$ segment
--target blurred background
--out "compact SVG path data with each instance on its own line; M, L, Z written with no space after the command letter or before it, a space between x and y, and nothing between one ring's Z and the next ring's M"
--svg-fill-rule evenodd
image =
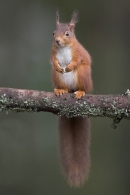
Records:
M79 11L80 22L76 26L76 34L77 38L91 54L93 62L92 68L93 72L94 89L93 94L123 94L130 86L130 0L71 0L71 2L63 0L0 0L0 86L5 87L49 91L53 91L51 76L50 54L52 41L52 34L55 28L55 13L58 6L60 13L60 21L69 23L72 12L75 8ZM89 179L82 188L78 189L70 188L67 183L61 172L58 155L57 121L57 117L50 113L16 113L10 112L8 115L4 112L0 112L0 195L29 195L56 195L61 194L82 195L86 194L93 195L101 194L110 195L130 195L130 189L130 122L126 120L122 121L116 130L111 129L112 120L107 118L99 118L91 119L91 170Z

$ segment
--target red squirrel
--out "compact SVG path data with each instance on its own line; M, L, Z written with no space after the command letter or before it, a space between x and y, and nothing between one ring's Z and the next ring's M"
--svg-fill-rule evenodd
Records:
M65 93L70 93L74 92L75 98L79 99L83 97L87 93L92 92L91 64L91 58L89 54L85 49L78 41L76 38L74 30L75 29L75 25L78 21L78 15L77 11L72 12L71 21L67 24L59 22L59 13L57 10L56 15L56 29L53 33L53 40L51 56L52 70L52 79L55 87L54 92L58 97ZM76 187L81 186L88 177L90 165L90 154L89 150L90 144L90 122L87 117L83 118L82 117L68 118L65 116L60 116L59 118L58 131L59 135L60 155L62 168L64 173L67 178L69 185Z

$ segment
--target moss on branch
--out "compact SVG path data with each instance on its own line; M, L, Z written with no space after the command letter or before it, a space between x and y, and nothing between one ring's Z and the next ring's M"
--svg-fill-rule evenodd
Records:
M60 116L65 115L70 118L80 116L84 117L88 116L89 117L98 117L96 116L104 117L108 117L113 118L113 126L114 128L119 124L120 120L124 118L130 120L130 94L128 89L125 94L121 95L86 95L82 98L79 100L76 99L74 94L65 94L60 97L57 97L54 93L41 91L19 89L7 88L0 88L0 111L7 110L5 111L27 112L41 112L39 111L51 112Z

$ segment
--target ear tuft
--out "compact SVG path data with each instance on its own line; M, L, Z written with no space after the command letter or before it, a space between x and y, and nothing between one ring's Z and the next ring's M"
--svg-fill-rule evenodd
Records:
M78 11L76 10L74 10L72 14L70 24L73 24L75 27L75 25L78 21Z
M70 23L69 24L70 30L72 30L73 31L75 27L75 25L78 21L78 11L76 10L74 10L72 14Z
M60 24L59 23L59 10L57 8L56 15L56 25Z

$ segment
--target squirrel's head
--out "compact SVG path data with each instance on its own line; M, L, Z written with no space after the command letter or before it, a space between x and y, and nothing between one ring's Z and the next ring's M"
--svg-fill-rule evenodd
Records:
M75 35L74 31L75 25L78 21L78 12L76 11L73 12L71 17L71 21L70 22L66 24L62 23L59 22L59 13L57 10L56 15L56 29L53 33L55 46L56 45L58 47L70 46L72 44L72 40L75 36Z

